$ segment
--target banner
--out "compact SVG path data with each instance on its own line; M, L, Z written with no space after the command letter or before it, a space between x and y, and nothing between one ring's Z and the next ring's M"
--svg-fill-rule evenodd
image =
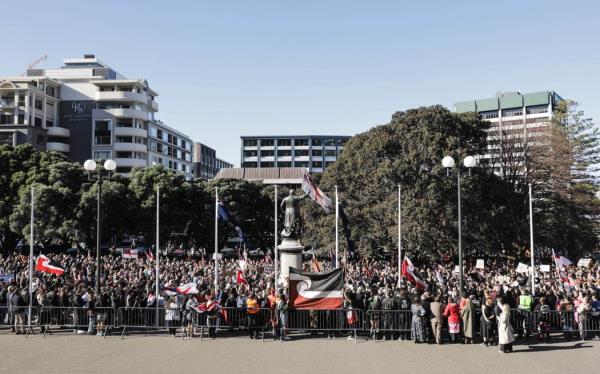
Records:
M344 282L343 275L343 270L340 268L324 272L318 273L305 272L301 270L289 267L289 300L290 309L305 310L322 310L337 309L342 307L343 299L343 286Z
M529 269L529 268L526 264L520 263L519 263L516 269L516 272L519 273L527 273Z
M550 272L550 265L540 265L540 271L543 272Z
M589 258L583 258L579 260L577 266L580 267L589 267L591 263L591 259Z
M484 269L484 260L482 259L477 259L476 265L476 269Z

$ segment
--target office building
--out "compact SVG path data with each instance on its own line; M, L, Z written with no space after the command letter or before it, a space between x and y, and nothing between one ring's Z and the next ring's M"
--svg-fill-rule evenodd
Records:
M193 147L193 174L195 178L208 179L213 179L221 169L234 167L233 165L216 157L216 150L202 143L196 142Z
M476 112L480 114L483 120L491 122L487 137L487 148L480 157L489 160L496 173L501 174L503 165L507 159L515 166L524 167L524 146L527 145L531 147L530 151L535 151L536 139L543 135L545 129L549 126L558 103L563 100L559 95L552 91L537 92L522 94L518 92L512 92L498 93L495 97L491 98L459 102L454 104L454 111L458 113L469 112Z
M10 144L14 146L25 143L32 143L37 149L59 151L79 162L92 158L99 160L113 158L117 164L117 173L128 174L133 167L145 167L154 163L159 163L185 174L187 178L191 178L191 139L155 119L158 108L156 100L157 94L144 79L128 79L118 73L93 55L86 55L82 58L63 60L63 66L56 69L29 69L24 77L0 78L0 94L2 98L0 106L0 144ZM159 129L163 137L148 141L151 130L158 135ZM157 146L166 143L164 147Z
M276 168L299 167L307 169L311 172L322 172L330 165L335 162L341 153L345 144L350 136L322 136L311 135L307 136L241 136L242 147L241 152L241 168Z

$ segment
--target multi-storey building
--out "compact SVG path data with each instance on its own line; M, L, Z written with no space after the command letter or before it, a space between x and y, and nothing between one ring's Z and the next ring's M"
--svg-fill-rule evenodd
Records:
M233 165L216 157L216 150L202 143L196 142L193 149L193 173L195 178L208 179L213 179L221 169L234 167Z
M149 135L148 144L149 158L151 165L161 164L165 167L185 174L187 179L191 179L193 175L192 148L193 142L188 136L166 125L160 121L154 121L149 124Z
M75 161L83 161L90 158L99 159L113 158L117 164L117 172L127 174L134 167L146 167L155 161L191 177L191 140L186 136L168 127L154 118L159 106L155 99L158 95L144 79L126 79L93 55L85 55L82 59L65 59L62 67L57 69L33 69L28 71L25 77L0 78L0 92L6 108L2 108L0 120L0 142L15 145L29 142L41 150L56 150L64 153ZM166 147L159 162L157 152L150 148L155 142L148 142L150 129L162 129L165 134L165 142L169 143L169 136L176 138L177 144L170 143L170 147ZM11 108L13 102L17 103Z
M454 111L459 113L466 112L478 112L483 119L491 122L487 137L487 149L481 157L490 161L496 173L501 173L503 165L499 161L505 152L509 152L509 158L514 166L523 166L525 151L525 145L533 146L530 150L535 151L536 139L543 135L545 130L549 125L557 105L563 99L553 91L538 92L523 94L516 92L499 93L492 98L459 102L454 104Z
M337 160L349 136L324 136L311 135L307 136L241 136L242 145L241 154L241 167L246 168L299 167L306 168L310 172L321 172Z

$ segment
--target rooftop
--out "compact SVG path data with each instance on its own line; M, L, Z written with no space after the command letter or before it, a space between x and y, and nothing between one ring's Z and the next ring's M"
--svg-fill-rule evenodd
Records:
M297 167L286 167L282 168L231 168L221 169L216 176L215 179L238 179L250 181L261 181L265 184L302 184L304 174L307 170L305 168Z
M469 112L475 112L496 111L502 109L521 108L525 106L533 106L553 104L563 100L560 96L553 91L543 91L523 94L517 91L512 92L499 92L492 98L474 100L458 102L453 105L454 111L458 113Z

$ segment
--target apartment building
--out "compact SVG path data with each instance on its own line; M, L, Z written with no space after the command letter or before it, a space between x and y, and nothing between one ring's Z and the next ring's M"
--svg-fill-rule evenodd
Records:
M30 69L24 77L12 77L0 78L0 93L3 104L0 110L0 143L15 145L29 142L41 150L53 150L65 153L74 161L83 161L90 158L101 159L113 158L117 164L117 173L128 174L133 167L145 167L158 162L191 178L191 139L157 120L155 116L159 109L156 99L158 93L150 87L146 79L128 79L118 73L93 55L86 55L82 58L64 59L62 67L55 69ZM157 134L160 128L162 136L149 142L150 130ZM159 143L168 145L159 152Z
M502 173L502 166L498 160L502 151L502 143L510 144L511 160L518 165L523 165L525 152L523 148L525 144L536 146L536 139L543 135L544 131L549 125L557 105L562 99L555 91L542 91L523 94L519 92L501 92L492 98L466 101L455 103L453 108L456 113L471 112L478 112L483 119L491 123L487 138L487 149L481 157L490 161L496 173Z
M241 163L242 168L262 168L301 167L306 169L310 172L323 172L326 168L337 160L350 136L334 136L306 135L304 136L241 136Z
M196 142L193 148L193 174L195 178L208 179L213 179L221 169L234 167L233 165L216 157L216 150L202 143Z

